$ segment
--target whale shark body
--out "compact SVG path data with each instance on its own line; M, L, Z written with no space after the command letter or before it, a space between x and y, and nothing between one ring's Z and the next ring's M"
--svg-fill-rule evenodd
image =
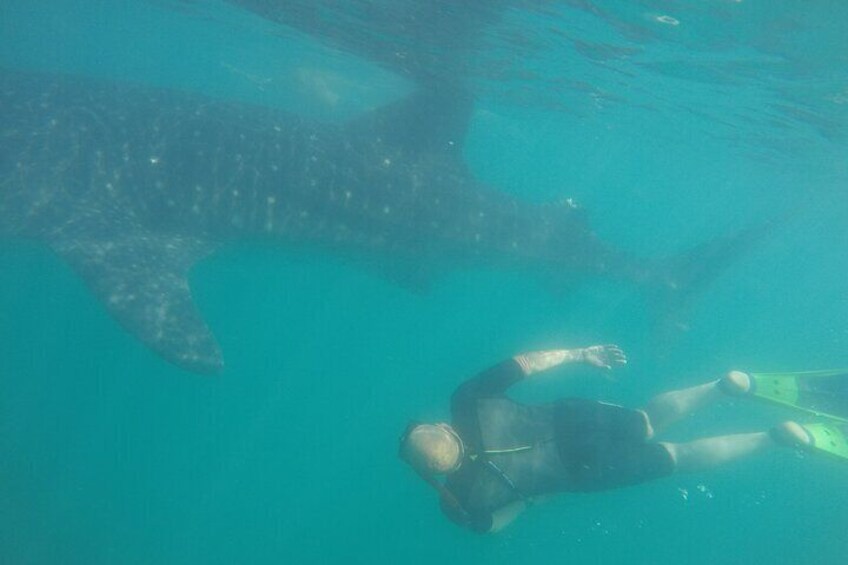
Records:
M223 364L220 349L193 302L187 275L194 264L222 246L240 240L270 240L283 245L325 250L375 265L403 285L422 289L437 271L469 265L537 268L561 274L563 280L573 275L603 275L672 287L676 284L650 262L638 261L604 244L594 235L582 210L567 202L554 205L530 205L475 180L462 160L462 144L472 107L470 97L448 86L418 91L407 98L341 125L318 123L277 110L209 98L198 94L76 77L3 70L0 91L0 237L31 238L47 244L82 276L95 295L124 327L167 360L195 372L216 372Z

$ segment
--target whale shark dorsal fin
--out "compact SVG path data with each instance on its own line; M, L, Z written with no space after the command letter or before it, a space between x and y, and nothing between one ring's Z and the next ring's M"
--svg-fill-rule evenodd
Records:
M460 155L469 126L473 110L473 97L463 86L442 82L435 82L420 86L411 94L387 105L376 109L354 120L349 126L361 134L380 139L386 143L413 153L446 153Z
M193 238L131 231L114 237L105 237L101 232L95 237L63 237L60 233L52 238L51 247L81 275L89 287L122 326L167 360L189 370L206 373L218 372L223 366L220 348L198 311L193 301L187 276L192 265L211 251L211 246Z

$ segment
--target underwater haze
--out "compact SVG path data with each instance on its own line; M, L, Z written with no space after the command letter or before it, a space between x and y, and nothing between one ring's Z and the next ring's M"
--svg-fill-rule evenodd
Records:
M569 368L510 391L517 399L539 402L563 396L582 396L637 407L659 392L717 378L732 368L766 372L848 367L848 47L848 2L791 0L619 1L334 2L32 0L0 3L0 66L7 70L55 73L176 90L216 100L277 109L328 125L348 124L412 92L421 74L467 83L475 100L462 155L474 177L530 205L574 200L585 210L598 237L611 246L645 258L674 257L722 236L777 220L766 235L731 261L694 296L674 334L657 330L657 309L640 285L588 276L577 282L524 268L494 269L454 262L423 291L411 291L351 256L247 242L227 246L191 269L192 294L227 359L220 375L198 375L170 364L122 329L69 266L38 241L8 237L0 245L0 564L450 563L536 563L843 564L848 550L848 466L843 462L784 449L702 474L673 476L644 485L602 493L568 494L532 508L501 534L478 537L443 518L436 495L397 456L398 437L409 420L447 419L450 394L465 378L522 350L618 343L631 360L615 382L584 368ZM767 428L793 416L785 410L735 398L698 413L667 435L671 441ZM425 33L427 15L458 25L447 34ZM406 21L401 7L430 6ZM10 191L13 182L0 178L0 191ZM0 129L11 122L0 107Z

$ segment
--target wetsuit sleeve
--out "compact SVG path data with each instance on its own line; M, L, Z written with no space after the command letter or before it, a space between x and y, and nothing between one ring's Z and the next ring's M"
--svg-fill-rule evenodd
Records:
M488 533L492 528L493 523L492 514L480 512L474 513L468 513L442 499L441 498L440 503L442 512L452 521L477 533Z
M452 401L453 406L482 398L491 398L501 396L510 386L524 379L525 374L518 363L512 359L508 359L484 371L461 385L453 394Z

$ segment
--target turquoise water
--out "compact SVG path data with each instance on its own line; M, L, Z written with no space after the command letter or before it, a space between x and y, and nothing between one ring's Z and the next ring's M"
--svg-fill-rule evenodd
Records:
M780 451L703 475L677 476L626 490L561 498L531 510L502 535L476 538L443 519L434 496L396 457L396 439L408 419L446 418L448 397L457 383L494 362L523 349L617 342L632 360L617 383L580 369L516 388L515 397L531 401L578 394L636 406L658 392L711 379L732 367L771 370L848 366L848 291L846 287L848 82L844 41L848 10L841 4L714 2L693 5L675 2L609 3L604 10L563 3L542 13L512 10L490 35L472 76L479 93L465 157L476 176L533 202L577 198L605 241L648 257L667 255L795 208L799 214L730 268L699 297L689 317L691 329L671 343L655 339L639 289L592 281L564 294L527 273L458 269L445 275L427 294L414 294L334 257L242 246L202 262L191 275L195 296L226 355L227 369L218 377L197 377L166 364L119 328L68 268L48 251L29 242L4 242L0 254L0 563L21 563L538 563L566 559L574 563L843 563L848 502L844 464ZM37 1L0 7L0 64L128 79L279 107L321 119L341 121L401 95L410 86L387 72L303 35L213 2ZM670 440L765 428L788 416L784 411L728 400L672 430Z

